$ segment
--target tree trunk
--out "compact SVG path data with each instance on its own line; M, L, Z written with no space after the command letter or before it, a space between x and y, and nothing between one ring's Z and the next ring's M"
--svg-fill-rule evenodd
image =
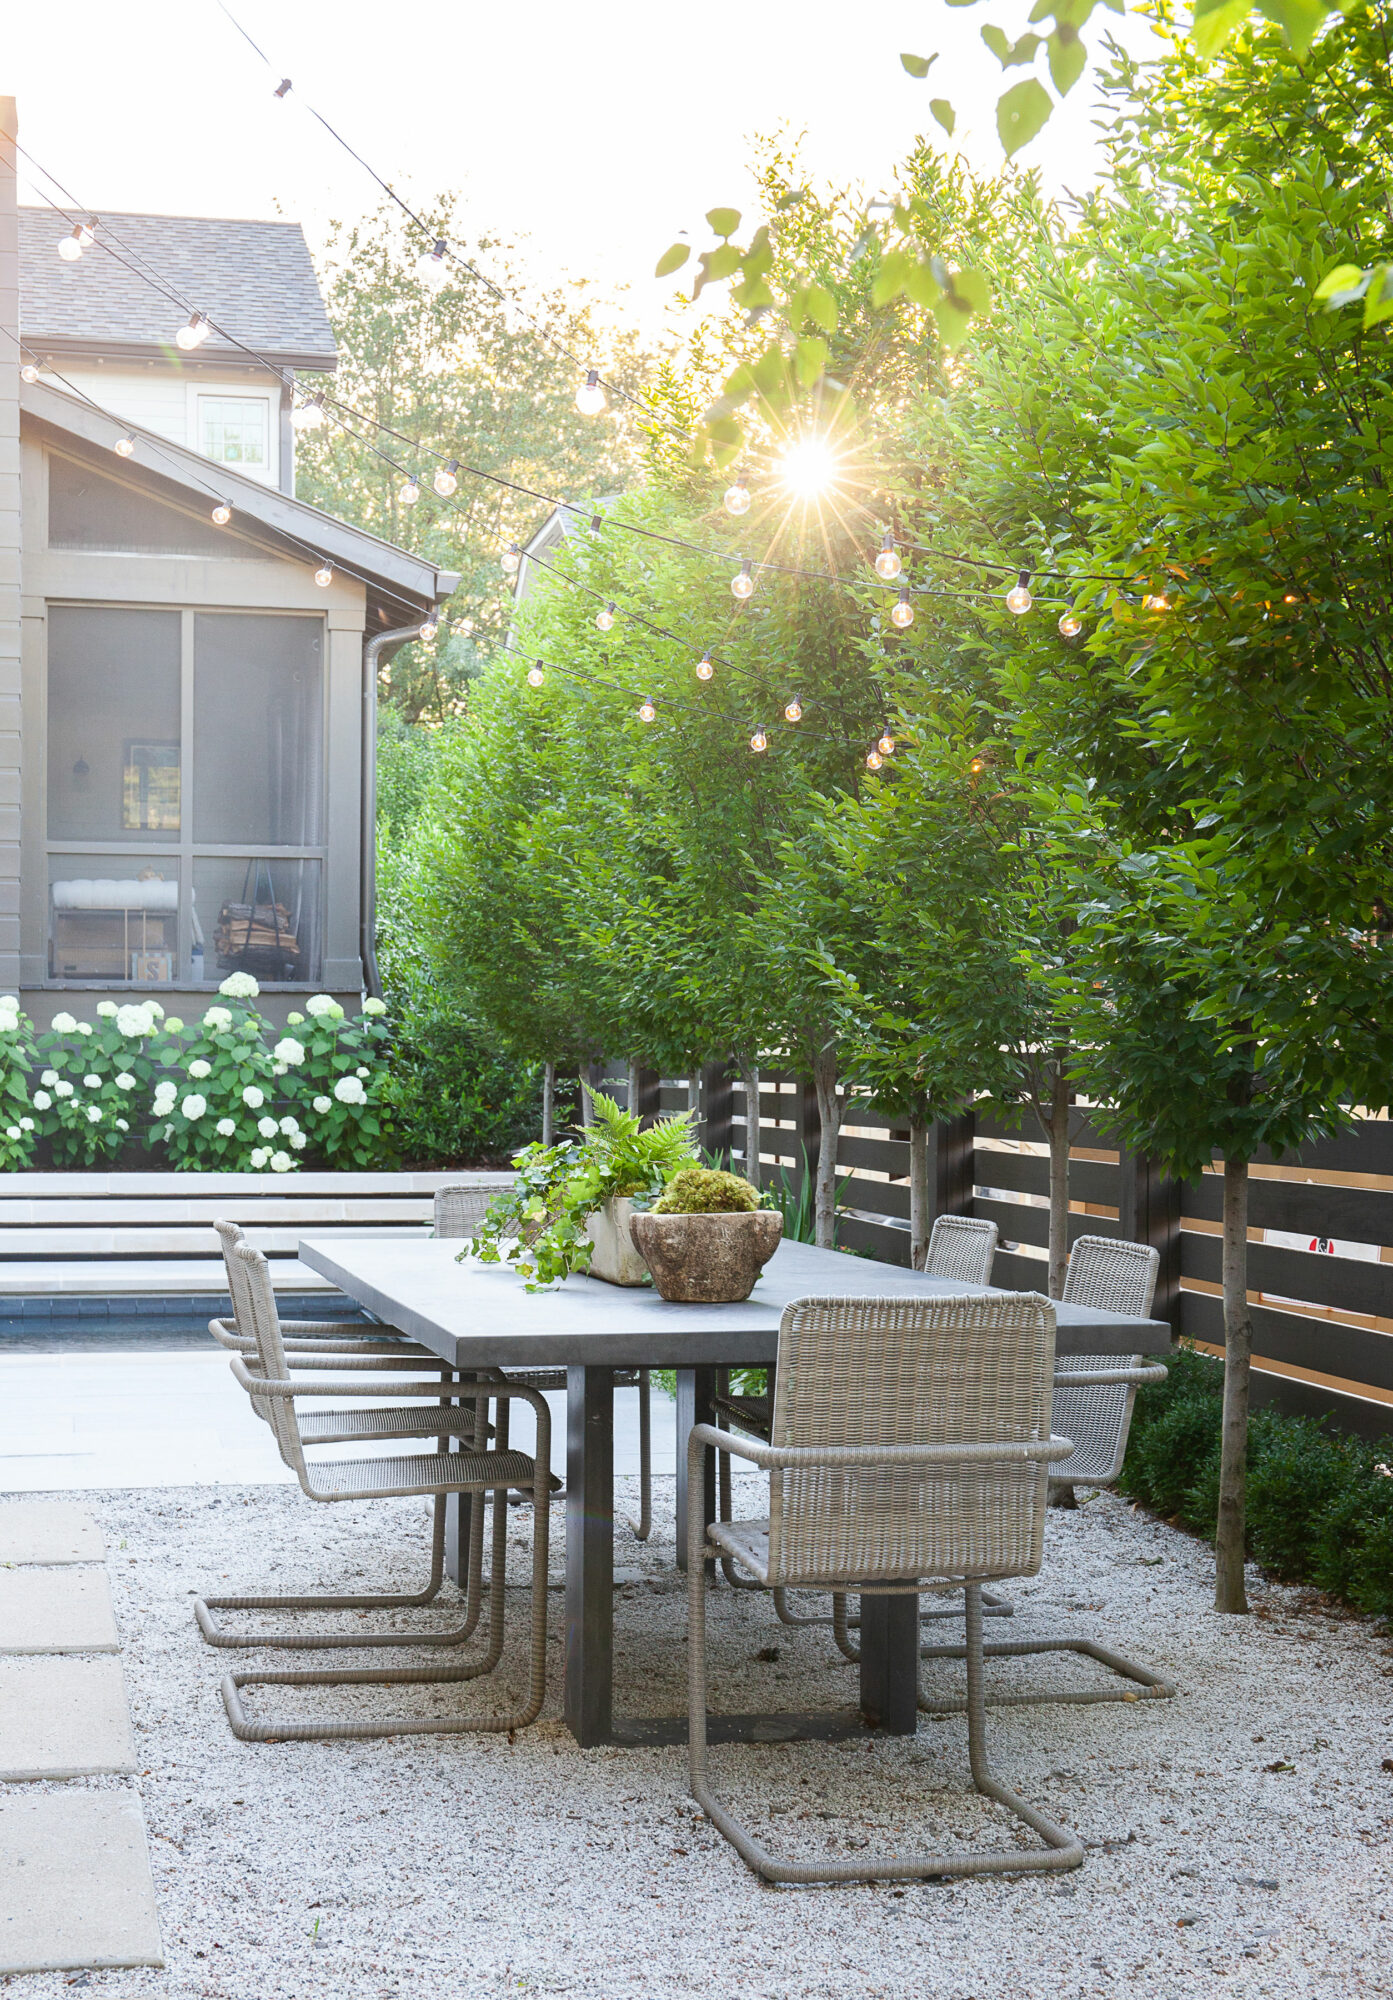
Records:
M926 1263L929 1239L934 1219L928 1184L928 1126L922 1121L911 1119L909 1127L909 1167L911 1267L922 1271Z
M842 1109L837 1089L837 1057L835 1046L822 1051L814 1067L814 1081L818 1106L820 1139L815 1188L815 1241L817 1248L834 1249L836 1203L836 1161Z
M586 1065L579 1071L579 1078L581 1105L581 1126L583 1131L588 1129L593 1121L590 1093L594 1072L594 1065Z
M544 1067L542 1106L542 1145L549 1148L555 1144L555 1118L556 1064L548 1060Z
M1222 1275L1225 1336L1225 1357L1220 1484L1216 1538L1215 1610L1243 1614L1247 1611L1244 1567L1246 1532L1246 1462L1249 1396L1253 1327L1247 1299L1248 1162L1226 1157L1224 1162Z
M743 1156L745 1177L756 1187L760 1186L760 1074L758 1066L741 1063L739 1071L745 1094L745 1139Z
M1062 1297L1068 1261L1068 1245L1070 1118L1069 1092L1064 1048L1055 1051L1050 1113L1047 1129L1049 1148L1049 1208L1048 1281L1050 1298Z
M626 1109L632 1115L638 1115L639 1111L640 1076L640 1064L632 1058L627 1065L626 1078Z

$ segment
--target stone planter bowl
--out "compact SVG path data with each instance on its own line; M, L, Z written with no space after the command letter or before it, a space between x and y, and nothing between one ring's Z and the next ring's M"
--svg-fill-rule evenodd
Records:
M761 1269L775 1251L783 1232L783 1216L768 1210L698 1214L635 1213L629 1222L633 1241L645 1261L660 1295L668 1301L698 1303L739 1302L749 1297Z

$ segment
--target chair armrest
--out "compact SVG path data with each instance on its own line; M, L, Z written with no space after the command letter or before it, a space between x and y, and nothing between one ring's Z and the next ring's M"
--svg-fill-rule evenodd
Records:
M440 1401L443 1394L455 1400L517 1400L529 1403L540 1420L550 1422L550 1410L541 1394L517 1383L502 1382L484 1384L398 1381L368 1385L352 1380L305 1382L283 1378L260 1377L251 1372L240 1355L233 1356L229 1367L242 1388L258 1397L274 1397L283 1401L326 1396L371 1398L385 1400L418 1397ZM327 1361L309 1365L324 1367Z
M1054 1387L1076 1386L1080 1387L1103 1386L1111 1384L1130 1384L1135 1385L1164 1381L1168 1375L1168 1369L1161 1365L1143 1367L1068 1372L1062 1369L1053 1376Z
M695 1467L704 1448L722 1449L767 1469L921 1466L927 1467L977 1463L1054 1462L1068 1457L1075 1450L1072 1441L1061 1437L1018 1442L992 1441L954 1445L901 1446L771 1447L703 1423L689 1433L689 1462Z

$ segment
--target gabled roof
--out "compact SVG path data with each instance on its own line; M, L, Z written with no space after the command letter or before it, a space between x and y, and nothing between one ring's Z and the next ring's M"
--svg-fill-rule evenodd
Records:
M95 244L71 264L57 256L57 243L70 229L51 208L19 208L21 333L27 345L62 355L129 353L134 359L174 353L174 333L187 315L160 290L155 278L225 327L237 340L283 366L325 371L336 367L337 350L302 229L295 223L114 213L98 219L98 238L107 230L113 254ZM245 354L213 333L196 352L198 360Z
M304 563L320 555L367 585L370 633L376 626L396 627L446 599L458 585L459 576L278 491L149 432L116 419L64 391L41 382L20 387L21 418L41 423L58 444L73 444L107 476L147 485L152 494L207 516L219 498L234 508L233 529L265 545L268 553ZM128 433L137 439L136 455L123 459L112 455L114 440Z

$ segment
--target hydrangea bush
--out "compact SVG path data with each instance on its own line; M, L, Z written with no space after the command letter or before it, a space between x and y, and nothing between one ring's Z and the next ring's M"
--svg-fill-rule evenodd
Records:
M385 1046L389 1038L383 1002L369 998L359 1019L349 1019L342 1006L327 995L315 995L306 1004L305 1015L288 1015L289 1033L272 1049L273 1060L283 1068L285 1090L304 1120L315 1153L334 1165L347 1168L372 1166L381 1156L384 1128L381 1101Z
M169 1020L158 1051L162 1068L151 1105L153 1142L163 1147L176 1165L204 1170L260 1168L267 1163L269 1138L282 1151L274 1103L276 1092L272 1062L264 1042L265 1022L246 1002L257 995L256 982L245 975L234 975L220 987L223 1003L210 1004L197 1025Z
M35 1040L36 1078L30 1086L40 1136L47 1138L54 1166L84 1168L117 1158L148 1101L153 1065L149 1047L165 1012L156 1000L147 1000L137 1003L98 1002L96 1024L77 1021L69 1012L56 1013L50 1029Z
M0 1170L19 1170L31 1165L39 1134L28 1087L34 1059L33 1028L14 995L0 996Z

